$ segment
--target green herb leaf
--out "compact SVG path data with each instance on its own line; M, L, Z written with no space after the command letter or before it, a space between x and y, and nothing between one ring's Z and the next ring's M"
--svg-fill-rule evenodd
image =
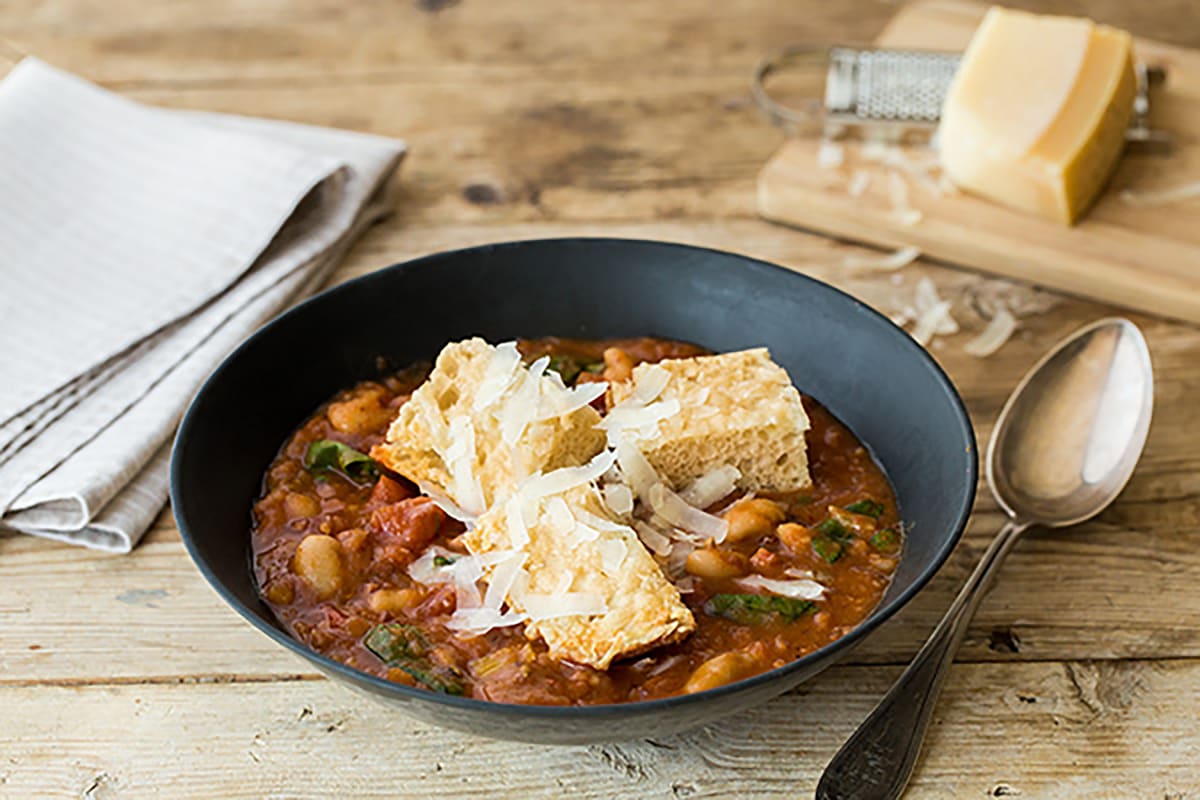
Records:
M875 533L871 538L869 542L875 549L883 553L891 553L896 551L900 544L900 537L897 531L892 528L885 528Z
M449 558L441 555L435 555L433 559L433 565L439 567L448 566L455 563L456 559Z
M304 462L305 468L312 472L317 473L328 470L337 470L357 483L371 483L377 480L380 474L378 464L370 457L342 443L331 440L319 440L311 443L306 452Z
M550 356L548 368L558 373L565 384L570 385L574 382L583 369L582 365L573 357L569 355L556 354Z
M817 536L812 538L812 548L816 554L828 563L833 564L842 556L844 548L843 544L826 536Z
M795 621L816 608L816 604L810 601L769 595L741 594L731 594L723 593L714 595L705 603L704 610L708 615L726 618L743 625L757 625L764 624L778 618L790 623Z
M816 531L835 542L842 543L849 541L853 534L840 522L832 518L827 518L816 526Z
M422 632L413 625L393 623L376 625L366 635L363 642L365 647L389 666L401 669L430 690L453 695L462 695L465 691L461 673L454 669L433 664L429 658L430 646Z
M594 361L583 364L582 371L594 374L599 374L603 372L605 368L605 363L602 361Z
M878 520L885 510L884 504L869 498L866 498L845 506L845 510L853 513L865 515Z

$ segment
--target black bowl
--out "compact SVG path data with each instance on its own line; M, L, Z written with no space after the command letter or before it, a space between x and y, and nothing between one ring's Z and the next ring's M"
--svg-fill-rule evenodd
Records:
M559 239L490 245L434 255L379 271L330 289L269 323L229 356L198 393L178 431L171 466L171 499L182 538L201 572L223 598L254 626L335 680L393 703L402 711L435 723L493 737L561 744L628 740L674 733L766 701L825 669L908 602L948 557L965 526L973 501L977 475L976 447L968 416L950 380L908 334L868 307L828 285L776 266L741 256L677 244L605 239ZM720 352L766 345L802 391L820 401L866 443L891 480L910 533L893 583L878 608L849 635L784 667L704 693L644 702L590 707L543 707L500 704L427 692L372 677L311 651L286 633L257 594L251 567L250 512L265 470L284 440L316 407L339 389L378 374L382 362L395 367L434 356L445 343L473 335L497 342L524 336L622 337L648 335L690 341Z

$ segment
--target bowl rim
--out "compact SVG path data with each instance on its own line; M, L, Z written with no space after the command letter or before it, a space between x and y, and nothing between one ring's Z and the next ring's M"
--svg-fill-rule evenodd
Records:
M903 329L884 315L839 288L798 271L743 254L684 243L620 237L565 236L501 241L437 252L385 266L320 291L273 318L249 335L210 373L192 399L180 423L172 445L169 481L172 512L189 557L213 590L245 620L272 640L315 664L321 671L381 693L466 710L546 720L586 720L648 715L690 706L733 694L738 694L792 675L824 660L830 665L906 606L943 566L960 541L973 509L977 491L979 463L977 442L968 411L955 386L938 362ZM503 703L429 691L379 678L319 653L261 617L228 589L201 555L178 500L183 481L179 451L186 446L199 401L240 355L258 340L317 302L395 272L423 268L448 259L457 259L501 250L541 246L652 246L739 260L745 269L785 273L793 279L840 295L862 313L893 328L929 371L942 393L948 397L963 435L967 462L966 488L951 531L911 584L886 604L877 606L864 621L836 640L786 664L742 680L696 693L616 703L562 706Z

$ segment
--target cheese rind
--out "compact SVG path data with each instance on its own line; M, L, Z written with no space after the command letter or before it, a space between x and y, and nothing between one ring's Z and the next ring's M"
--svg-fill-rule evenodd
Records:
M1132 59L1132 39L1127 33L1078 18L1043 16L997 8L990 8L968 48L945 101L938 136L942 165L951 179L962 189L1011 207L1068 224L1075 222L1095 200L1114 169L1123 148L1125 130L1132 114L1136 82Z

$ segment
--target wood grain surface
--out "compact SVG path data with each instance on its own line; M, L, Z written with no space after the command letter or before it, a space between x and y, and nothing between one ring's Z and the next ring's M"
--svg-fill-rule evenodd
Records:
M931 351L962 390L982 443L1011 386L1052 342L1113 308L1057 295L1037 295L1049 310L1022 318L1019 334L992 358L976 359L961 349L985 322L969 312L974 295L1009 288L975 274L917 262L894 276L847 273L840 263L861 248L760 221L755 208L755 173L783 140L753 109L748 92L748 71L762 54L792 41L871 41L899 7L877 0L611 3L367 0L0 0L0 60L32 53L146 103L284 118L404 137L413 150L394 189L398 212L363 238L336 275L341 281L416 255L491 241L580 233L692 242L765 258L834 283L888 312L926 275L953 302L964 332L935 340ZM108 556L0 532L0 798L269 797L762 798L810 796L822 767L920 645L1001 520L983 490L967 537L929 588L844 663L770 706L670 740L588 748L550 748L494 742L414 722L330 683L239 620L204 583L186 556L168 511L132 556ZM1147 335L1156 369L1157 407L1145 458L1118 504L1076 530L1033 534L1019 545L977 618L953 669L910 798L1200 798L1200 455L1200 329L1133 314ZM1200 7L1192 0L1137 5L1116 0L1027 2L1024 7L1083 14L1180 46L1200 47Z

